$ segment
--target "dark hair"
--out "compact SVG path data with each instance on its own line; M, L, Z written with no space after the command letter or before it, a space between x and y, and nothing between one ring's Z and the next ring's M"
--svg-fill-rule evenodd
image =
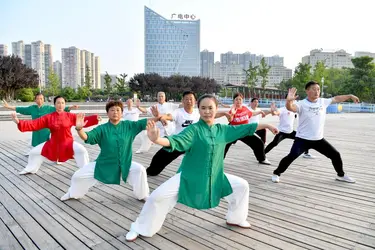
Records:
M37 92L39 93L35 94L34 100L39 96L43 96L44 98L44 96L41 92Z
M259 101L259 99L257 98L252 98L251 101L251 103L257 100Z
M305 86L305 90L307 90L310 86L315 85L319 85L319 83L315 81L309 81Z
M192 91L184 91L182 96L184 99L185 96L190 94L194 96L195 100L197 99L196 96L196 94Z
M200 103L202 100L207 98L213 100L215 103L216 107L218 106L218 102L215 96L210 94L206 94L204 95L200 97L199 97L197 105L198 105L198 109L200 105Z
M288 95L287 93L285 96L285 99L287 99Z
M244 99L244 96L239 92L238 92L233 96L233 100L234 100L238 97L242 97L240 98Z
M66 102L65 98L63 96L57 95L59 96L54 97L54 104L56 104L57 99L61 98L64 99L65 103Z
M120 101L109 101L106 105L106 110L107 114L110 108L115 106L120 107L122 112L123 112L123 103Z

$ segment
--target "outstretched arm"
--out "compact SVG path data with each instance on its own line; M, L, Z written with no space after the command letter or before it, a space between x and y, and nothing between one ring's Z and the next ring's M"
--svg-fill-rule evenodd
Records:
M359 102L359 98L357 96L350 94L348 95L342 95L336 96L332 98L332 104L337 103L343 102L349 99L350 99L354 102L357 103Z
M36 119L32 120L19 120L17 117L16 113L13 113L12 116L13 121L18 125L18 128L21 132L36 131L40 130L44 128L48 128L48 119L49 115L46 115Z
M166 138L161 138L160 136L160 132L159 128L156 127L154 121L148 121L147 128L146 126L147 132L147 134L150 140L156 144L158 144L165 147L169 147L170 145L170 141Z
M140 107L141 102L140 101L138 98L136 101L136 107L143 113L147 113L147 109Z
M272 115L272 116L276 116L274 115L279 116L280 114L280 112L277 108L275 103L271 103L270 107L270 111Z
M3 107L10 110L16 111L16 107L14 106L10 106L3 98L3 104L4 102Z

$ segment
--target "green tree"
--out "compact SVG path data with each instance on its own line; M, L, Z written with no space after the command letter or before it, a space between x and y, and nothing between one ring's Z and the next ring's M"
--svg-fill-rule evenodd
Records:
M127 74L123 73L125 74L120 74L120 77L116 77L116 80L115 87L117 91L117 92L120 96L125 94L128 90L128 88L126 80Z
M34 96L33 92L31 88L25 88L18 90L16 95L16 99L18 99L22 101L23 102L30 102L34 100Z
M61 90L61 83L59 78L57 74L56 75L51 67L50 72L48 76L48 84L46 89L45 90L48 94L52 96L56 96L60 94Z
M22 62L21 58L13 55L11 56L0 56L0 89L5 99L9 101L13 99L16 91L23 88L33 88L38 87L39 83L39 78L37 72L33 69L29 68L24 64Z
M243 69L246 75L246 84L249 89L250 93L250 96L252 96L254 92L255 91L253 91L256 86L256 84L258 73L258 66L253 66L251 60L249 63L248 69Z
M266 86L268 82L268 75L271 68L266 62L264 57L263 57L260 62L260 64L258 68L258 74L261 78L261 87L263 91L263 95L265 92Z
M93 82L90 69L88 65L86 65L85 74L85 80L83 85L89 90L91 90L93 85Z
M68 86L68 87L63 88L61 92L61 94L67 101L71 101L74 100L76 94L73 88L72 88Z
M107 71L104 77L104 91L106 95L110 95L112 92L113 91L112 80L111 76L110 76Z
M76 99L82 100L86 100L88 98L92 95L91 91L86 87L88 86L80 86L79 88L78 86L77 92L75 98L76 96Z
M293 87L297 88L297 92L300 97L302 98L306 96L305 89L304 89L307 82L311 81L312 77L311 70L311 65L307 64L299 63L295 70L292 82L293 86Z

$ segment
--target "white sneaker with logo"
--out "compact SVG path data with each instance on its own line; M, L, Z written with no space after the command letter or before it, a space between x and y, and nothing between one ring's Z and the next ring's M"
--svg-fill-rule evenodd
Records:
M338 176L337 175L336 180L345 182L354 183L356 182L355 179L352 178L345 174L343 177Z

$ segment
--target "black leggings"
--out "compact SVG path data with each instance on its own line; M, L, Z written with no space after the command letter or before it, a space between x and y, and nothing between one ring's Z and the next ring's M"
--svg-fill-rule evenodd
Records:
M258 130L254 133L258 135L263 142L264 144L266 141L266 129L260 129L262 130Z
M295 139L296 131L292 131L294 132L288 133L280 132L276 135L271 143L267 145L267 147L265 149L265 154L266 154L270 151L282 141L285 139ZM308 150L307 150L303 153L307 154L308 152Z
M185 153L184 152L176 151L169 152L161 148L153 157L151 161L150 165L146 170L147 175L152 176L156 176L162 172L166 166L170 164L170 163L181 155Z
M340 177L344 176L343 164L340 153L328 142L324 138L316 141L308 140L296 137L292 147L290 153L280 161L278 168L272 174L279 175L285 172L291 163L301 155L305 151L312 148L327 157L331 159L333 165L335 170Z
M264 149L264 144L262 140L255 134L251 136L247 136L240 139L239 140L246 144L248 146L252 149L257 160L260 162L264 161L266 159ZM225 158L228 151L232 144L234 144L238 141L236 139L236 141L229 143L226 145L224 153L224 158Z

